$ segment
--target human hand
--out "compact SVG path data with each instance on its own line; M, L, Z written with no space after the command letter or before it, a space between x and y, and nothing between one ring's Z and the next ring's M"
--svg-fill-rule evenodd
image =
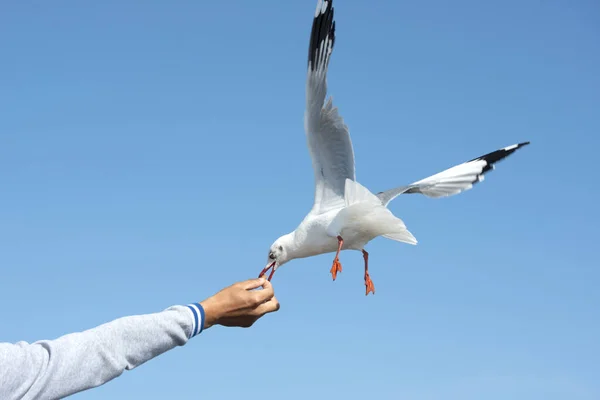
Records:
M214 295L200 303L204 309L205 315L204 330L215 324L232 327L250 327L260 318L265 314L279 310L280 306L274 295L274 291L270 282L263 277L239 282L223 289ZM263 290L252 290L262 286Z

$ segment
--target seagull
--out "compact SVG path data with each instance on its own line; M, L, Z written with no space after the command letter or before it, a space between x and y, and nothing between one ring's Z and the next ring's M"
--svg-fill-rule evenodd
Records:
M353 149L348 128L334 105L331 97L325 102L327 91L327 71L335 40L335 28L333 0L318 0L312 26L309 45L304 126L314 174L315 184L314 202L312 208L295 230L278 238L270 247L266 266L258 276L263 277L270 269L269 282L277 269L291 260L336 252L330 272L334 281L342 269L339 257L342 250L353 250L362 252L364 263L364 281L367 295L376 291L369 274L368 263L369 255L364 246L378 236L399 242L416 245L417 241L401 219L392 214L387 205L400 194L420 194L432 198L440 198L454 195L470 189L477 183L483 181L485 174L494 168L495 164L530 142L525 142L512 145L473 159L416 182L374 194L356 181Z

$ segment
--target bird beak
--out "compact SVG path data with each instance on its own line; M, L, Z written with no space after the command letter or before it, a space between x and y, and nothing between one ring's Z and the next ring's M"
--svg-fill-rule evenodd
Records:
M259 278L265 275L268 270L272 269L268 279L270 281L275 271L277 262L275 261L268 263L259 275Z
M268 280L270 281L274 273L278 266L277 263L277 261L273 261L265 267L265 273L270 270L271 270Z

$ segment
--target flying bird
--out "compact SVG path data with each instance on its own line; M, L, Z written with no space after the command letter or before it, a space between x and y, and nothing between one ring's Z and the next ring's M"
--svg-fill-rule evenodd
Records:
M330 272L334 281L342 269L339 257L342 250L354 250L362 252L364 260L364 281L367 295L376 291L369 273L369 255L364 246L378 236L416 246L417 241L401 219L393 215L387 206L396 197L403 194L420 194L433 198L451 196L472 188L474 184L483 180L486 173L492 169L496 163L530 142L525 142L512 145L460 164L414 183L374 194L356 181L353 149L348 128L330 98L325 102L327 91L327 72L336 37L332 0L318 0L312 26L309 45L304 126L314 174L315 184L314 203L310 211L295 230L280 237L270 246L267 264L258 276L263 276L270 270L269 281L278 268L291 260L336 252Z

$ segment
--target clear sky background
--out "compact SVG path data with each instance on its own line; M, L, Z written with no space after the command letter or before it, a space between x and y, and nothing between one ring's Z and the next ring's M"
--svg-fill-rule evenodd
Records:
M336 1L337 41L330 67L329 89L352 133L359 181L375 192L417 180L493 150L528 139L533 143L506 159L474 190L439 201L416 195L397 198L390 206L420 241L416 247L379 238L368 245L376 296L365 297L361 253L342 254L343 274L333 283L329 274L332 254L292 262L278 270L273 283L282 308L248 330L217 327L102 387L73 397L81 399L302 399L309 398L449 400L600 399L600 352L598 232L598 134L600 127L600 7L593 1L383 1ZM106 1L3 1L0 10L0 341L51 339L126 315L157 312L171 305L199 301L232 282L256 276L265 263L269 246L276 237L294 229L313 204L313 177L303 130L304 94L308 41L316 0L288 1Z

